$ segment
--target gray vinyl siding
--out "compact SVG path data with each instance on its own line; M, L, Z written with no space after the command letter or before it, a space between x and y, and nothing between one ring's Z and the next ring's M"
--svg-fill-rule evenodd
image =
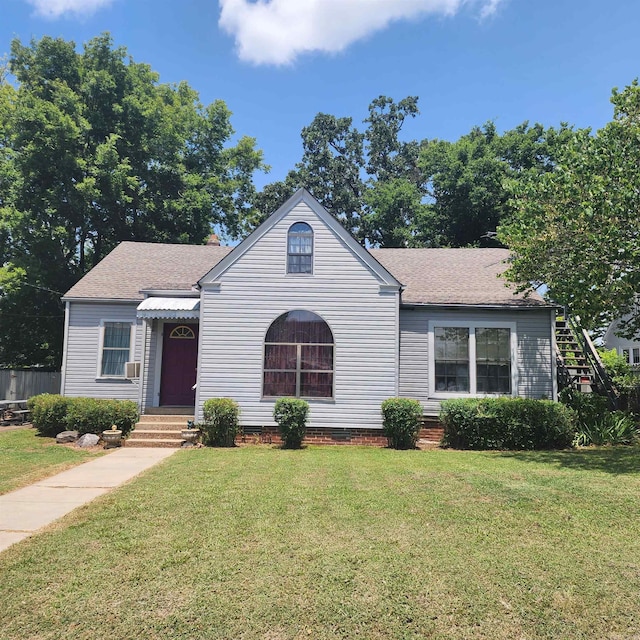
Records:
M624 350L629 350L630 356L630 363L633 364L633 349L640 349L640 342L636 336L630 338L622 336L616 335L616 331L620 331L621 320L616 320L609 327L604 337L604 345L607 350L615 349L618 355L622 356ZM629 320L630 316L625 316L622 320Z
M294 309L306 309L319 315L330 325L335 341L334 364L335 398L310 400L309 427L352 427L381 428L380 405L383 400L397 394L398 340L398 293L380 292L380 281L305 204L301 203L275 225L219 278L220 288L204 285L201 308L199 363L198 414L200 418L202 404L207 398L226 396L234 398L240 405L242 425L273 425L274 398L262 398L264 337L271 323L281 314ZM314 230L314 262L312 275L286 275L287 229L296 221L306 221Z
M400 368L399 375L400 395L420 400L427 414L437 414L441 400L429 397L429 359L428 326L430 321L508 322L516 324L517 342L517 395L526 398L552 398L554 393L552 358L553 349L551 316L548 309L536 311L513 311L491 310L481 311L417 307L400 309Z
M64 386L62 393L69 396L85 396L101 398L129 399L137 402L139 398L138 380L110 379L98 379L97 372L99 358L100 330L100 321L116 321L136 324L134 340L134 360L140 359L143 328L141 322L136 320L136 304L111 304L91 302L71 302L69 306L69 322L66 346L66 372Z
M161 357L158 351L158 333L159 321L155 319L149 321L147 332L145 349L146 359L143 381L143 393L142 391L143 402L142 411L147 407L153 407L158 406L158 396L156 391L156 387L158 382L157 377L158 376L157 369Z

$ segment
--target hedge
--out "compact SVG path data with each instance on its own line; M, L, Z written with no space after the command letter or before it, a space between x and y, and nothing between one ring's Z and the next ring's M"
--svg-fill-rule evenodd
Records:
M114 424L122 431L124 437L132 430L138 419L138 408L135 402L128 400L98 399L85 397L67 397L54 394L42 394L29 399L27 405L31 412L32 423L41 435L52 437L65 430L77 430L79 434L92 433L99 435Z
M66 418L71 398L55 394L42 394L29 398L26 405L31 412L31 417L32 423L41 436L54 437L59 433L67 429L67 423Z
M558 449L570 447L573 441L575 429L575 415L573 411L561 404L552 401L501 397L503 398L461 399L446 400L441 404L440 420L444 427L443 445L460 449L490 449L513 450Z

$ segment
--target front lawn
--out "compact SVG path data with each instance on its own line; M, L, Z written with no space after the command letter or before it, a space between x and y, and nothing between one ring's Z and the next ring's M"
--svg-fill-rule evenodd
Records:
M0 432L0 495L60 472L68 468L89 460L103 452L91 452L77 448L73 449L65 446L56 444L55 439L38 436L35 429L18 429Z
M310 447L300 452L256 446L229 450L203 449L179 452L140 478L84 507L43 533L0 554L0 636L15 639L287 639L550 638L631 639L640 635L640 452L638 448L539 453L408 451L350 447Z

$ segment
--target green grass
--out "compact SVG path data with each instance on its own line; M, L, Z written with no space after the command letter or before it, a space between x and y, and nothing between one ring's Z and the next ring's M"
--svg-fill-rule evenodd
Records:
M17 429L8 431L0 432L0 494L22 487L81 463L102 454L102 452L90 452L80 449L73 449L56 443L54 438L39 437L34 429Z
M75 640L126 638L147 639L415 639L422 638L551 639L586 638L616 640L640 637L640 449L634 448L541 453L427 452L348 447L311 447L298 452L255 446L231 450L202 449L179 452L143 477L85 506L45 532L0 554L0 638Z

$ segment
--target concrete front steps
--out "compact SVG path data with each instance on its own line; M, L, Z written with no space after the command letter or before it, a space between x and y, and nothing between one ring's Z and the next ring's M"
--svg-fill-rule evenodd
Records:
M130 434L126 442L126 447L154 447L177 448L182 446L181 430L187 427L187 422L194 419L193 408L171 408L161 407L147 410L145 414L141 416L139 421Z

